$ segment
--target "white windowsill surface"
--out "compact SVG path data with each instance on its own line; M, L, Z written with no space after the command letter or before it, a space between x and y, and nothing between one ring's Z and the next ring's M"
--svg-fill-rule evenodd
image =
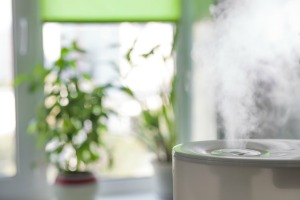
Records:
M141 193L139 194L123 194L115 195L102 196L100 197L96 199L98 200L158 200L158 198L155 194L151 193Z

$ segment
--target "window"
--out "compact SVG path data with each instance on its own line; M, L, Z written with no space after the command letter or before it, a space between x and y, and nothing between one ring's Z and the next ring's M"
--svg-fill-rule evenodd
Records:
M162 85L168 83L174 71L174 65L171 59L165 64L161 56L170 56L173 40L173 25L169 23L141 23L87 24L71 24L45 23L43 30L43 36L45 63L47 66L58 58L61 46L68 44L73 41L77 41L81 47L87 51L85 60L88 64L81 67L93 66L87 70L93 75L93 78L97 84L104 84L108 82L122 82L130 88L137 96L142 101L148 104L148 106L154 108L160 106L159 97L159 93ZM138 102L134 100L116 93L111 93L109 99L109 104L120 114L119 118L112 115L108 123L110 133L107 140L113 150L115 161L112 169L99 169L100 175L110 179L150 177L153 173L151 163L152 155L142 143L136 138L134 119L141 113L141 106ZM157 45L161 45L156 55L155 55L146 60L140 56L148 52ZM131 56L131 62L125 56L134 44L134 51Z
M47 199L46 183L44 180L44 168L32 168L33 161L40 156L36 150L34 138L26 133L28 123L34 115L34 108L37 102L36 97L28 94L26 87L21 86L20 88L15 88L15 92L10 93L15 100L15 109L16 113L15 117L15 136L12 136L11 155L5 154L8 159L6 163L12 163L11 172L4 172L11 177L7 178L2 177L3 171L0 170L0 199L20 199L24 200L43 199ZM137 35L142 35L141 33L148 27L153 26L157 28L152 34L158 36L152 38L158 38L167 34L167 51L170 50L170 44L173 38L173 30L172 25L165 23L129 23L111 24L107 23L99 24L63 24L47 23L44 28L44 35L48 28L51 33L51 39L44 41L46 62L50 62L54 60L61 45L69 40L78 39L83 48L90 47L95 47L93 53L106 53L121 66L126 73L127 68L126 61L122 60L124 53L133 42ZM0 35L1 46L0 49L0 75L1 89L13 79L13 74L17 75L31 71L36 66L42 62L42 27L40 14L41 12L40 3L44 1L57 3L58 6L62 1L42 0L5 0L0 3L1 15L8 12L5 5L9 5L11 8L12 22L12 35L4 38ZM138 149L138 155L144 158L139 164L132 162L130 166L123 166L124 155L128 156L128 152L123 152L122 148L116 145L120 153L120 158L116 162L121 163L120 168L111 172L101 171L102 174L106 173L106 176L118 180L107 181L101 186L103 191L110 187L117 191L133 191L130 188L134 183L139 191L149 187L149 182L143 180L150 179L137 178L130 182L120 178L149 177L152 173L149 163L151 156L145 148L138 142L134 138L131 132L131 119L139 112L137 112L119 119L112 119L111 124L121 124L122 129L128 130L124 133L112 126L111 131L115 141L113 144L117 144L120 142L125 145ZM161 15L151 18L145 16L138 22L155 21L175 21L179 19L180 13L180 1L176 0L159 0L159 5L147 0L148 4L166 8L166 13L167 17L161 18ZM93 62L98 65L101 61L101 67L93 68L98 70L99 81L107 81L107 79L115 76L108 63L103 62L102 57L95 56ZM108 39L96 33L93 37L97 37L97 40L92 39L88 40L91 35L85 36L85 27L95 30L98 26L107 30L106 34L111 34L115 37L113 42L107 42L113 38ZM105 51L103 46L99 48L90 41L98 41L102 44L122 44L118 47L112 48L110 53ZM9 16L0 18L1 23L0 32L2 35L2 29L11 18ZM145 42L139 50L143 51L143 46L149 48L153 44L145 36ZM2 61L10 57L10 69L2 66ZM144 68L136 68L132 76L138 78L138 71L145 73ZM149 103L155 107L157 103L155 96L149 99ZM182 51L178 57L185 58L185 48L181 47ZM123 173L125 169L131 168L132 166L137 167L129 173ZM172 61L167 68L171 74L174 67ZM141 2L137 0L136 2L147 10L151 10ZM123 27L129 27L132 32L122 32ZM11 52L10 56L4 56L2 48L6 48L5 52ZM186 95L178 95L183 98L182 102L186 104ZM63 33L67 30L69 35L63 39ZM51 6L51 11L60 10L55 6ZM130 102L126 105L130 105L132 111L135 103ZM136 82L135 78L131 78L128 84ZM164 9L157 9L158 12L165 14ZM155 70L162 69L155 64L153 64ZM180 75L185 76L186 73L181 73L187 68L182 68ZM106 75L102 74L103 68L107 68ZM43 9L49 10L50 7L44 4ZM77 4L77 9L81 10L81 5ZM53 20L44 17L43 20L48 21ZM180 45L187 47L189 43L185 43ZM123 18L120 17L116 22L121 22ZM64 15L66 9L60 9ZM185 82L185 79L179 79L179 82ZM5 43L10 43L10 46L5 47ZM2 158L0 158L0 164L2 168ZM0 145L0 154L2 151L2 145ZM136 17L134 19L126 21L136 21ZM5 72L1 70L9 70L11 72ZM1 120L0 131L3 125ZM1 109L0 116L4 113ZM141 9L135 8L135 10L141 11ZM79 14L75 8L75 14ZM101 13L96 9L96 13ZM126 13L131 15L131 11ZM151 15L156 12L151 11ZM108 27L113 27L110 31ZM10 126L12 131L14 126ZM8 145L8 140L4 143ZM113 1L118 5L117 1ZM181 116L185 116L184 112ZM133 141L135 145L131 145ZM76 32L71 31L76 29ZM83 0L77 0L83 2ZM128 38L122 36L128 36Z

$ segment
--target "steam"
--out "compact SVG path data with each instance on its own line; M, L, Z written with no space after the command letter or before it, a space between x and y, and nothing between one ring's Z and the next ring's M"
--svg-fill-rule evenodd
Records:
M278 134L298 110L300 101L300 0L223 0L210 10L214 16L210 40L205 42L197 53L201 60L201 64L210 75L216 94L218 111L223 121L226 138L230 140L239 139L244 139L255 136L263 137L265 133L270 137L274 134Z

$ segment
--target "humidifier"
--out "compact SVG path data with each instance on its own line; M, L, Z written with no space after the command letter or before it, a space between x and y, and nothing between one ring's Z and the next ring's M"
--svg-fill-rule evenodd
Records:
M173 154L174 158L173 165L174 191L174 196L175 200L300 200L300 140L239 140L235 142L239 148L229 148L226 140L216 140L214 141L207 141L193 142L179 145L173 148Z

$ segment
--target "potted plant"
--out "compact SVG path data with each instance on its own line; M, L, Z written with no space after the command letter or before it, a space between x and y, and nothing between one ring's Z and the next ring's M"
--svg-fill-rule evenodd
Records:
M84 73L77 63L84 54L75 41L70 46L62 48L58 60L51 67L38 66L30 77L29 82L29 87L30 91L36 91L37 86L42 86L44 93L41 103L38 107L37 117L32 121L29 127L29 132L36 133L39 145L45 149L47 160L53 165L55 165L59 172L54 184L54 190L59 200L90 200L94 199L97 188L97 180L91 171L91 165L101 161L109 166L112 164L112 160L109 149L105 144L103 137L107 130L106 121L111 113L115 113L110 108L106 107L104 101L107 95L107 91L111 89L119 89L129 94L130 90L124 87L118 87L111 84L96 86L88 73Z
M138 95L135 95L135 98L142 108L141 114L135 119L137 138L148 147L148 149L154 153L155 157L152 163L154 171L154 189L156 194L163 199L173 199L172 163L172 149L177 143L177 133L174 110L175 98L175 81L176 79L174 71L171 73L170 69L165 68L165 80L163 80L160 86L160 91L155 97L159 96L161 104L157 110L147 106L147 99L143 95L140 99ZM127 61L132 67L130 70L143 65L143 64L147 63L148 59L154 59L158 62L164 63L168 68L167 63L172 60L172 55L174 48L174 43L170 52L165 55L161 50L164 45L156 45L146 52L140 52L135 48L137 43L139 43L139 38L136 38L131 48L127 51L126 56Z
M174 85L173 83L170 92L162 92L160 96L162 104L160 108L155 110L152 110L142 105L143 110L138 120L138 136L143 143L147 145L150 150L155 154L155 158L152 162L154 170L154 188L156 193L163 199L172 199L173 197L172 167L172 149L177 143L177 131L175 122L174 107Z
M173 197L172 161L172 149L177 143L177 132L174 109L175 99L175 81L176 77L173 71L169 84L162 84L159 94L161 105L158 109L149 108L144 100L135 96L136 100L141 104L142 111L136 121L137 127L137 137L155 154L155 158L152 162L154 170L154 189L160 198L165 199L172 199ZM157 45L148 51L148 52L140 54L138 53L143 63L147 62L147 59L153 56L166 64L173 57L170 55L165 56L160 54L159 50L162 45ZM132 48L130 48L126 56L128 61L133 67L137 67L139 64L134 62L131 58L131 54L136 53L134 48L138 40L135 40Z

